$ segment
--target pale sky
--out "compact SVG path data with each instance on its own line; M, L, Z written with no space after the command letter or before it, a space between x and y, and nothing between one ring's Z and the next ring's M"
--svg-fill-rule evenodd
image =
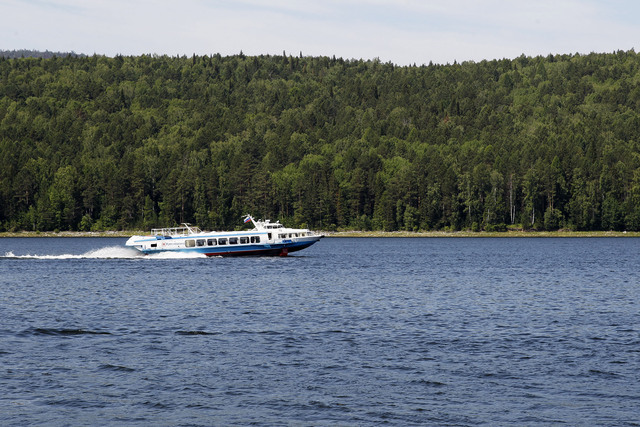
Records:
M612 52L640 48L640 0L384 0L114 0L0 0L0 50L29 49L108 55L206 55L218 53L224 56L242 52L247 55L278 54L313 56L334 56L349 59L375 59L400 65L474 61L564 53Z

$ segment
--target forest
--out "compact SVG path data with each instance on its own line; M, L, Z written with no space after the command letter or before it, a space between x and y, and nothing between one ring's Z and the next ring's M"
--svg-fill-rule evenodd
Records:
M65 56L80 57L85 57L85 54L79 54L72 51L70 52L52 52L47 50L45 51L32 50L22 49L17 50L0 50L0 57L9 58L24 58L28 57L35 58L43 58L47 59L49 58Z
M188 222L209 230L242 227L242 214L282 221L287 225L326 230L442 230L501 231L513 228L528 230L640 230L640 56L633 51L555 55L461 63L400 66L379 61L293 55L233 56L107 56L0 57L0 230L104 230L145 229Z

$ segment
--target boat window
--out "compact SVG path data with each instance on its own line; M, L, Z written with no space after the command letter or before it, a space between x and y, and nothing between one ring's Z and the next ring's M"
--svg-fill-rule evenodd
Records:
M249 243L249 237L243 236L245 237L240 237L240 244L244 244Z
M260 237L258 236L251 236L251 243L260 243Z
M205 240L203 239L200 239L196 240L197 247L198 246L204 246L205 244Z
M207 242L208 246L216 246L217 242L216 239L208 239Z
M152 243L150 246L153 248L156 248L157 246L157 244L156 243Z
M272 238L272 233L268 233L268 240L271 240Z
M219 238L218 240L218 244L221 245L226 245L227 243L227 239L225 238Z
M236 237L231 237L233 238L229 238L229 244L238 244L238 238Z
M188 247L194 247L195 245L195 240L186 240L185 242L185 246Z

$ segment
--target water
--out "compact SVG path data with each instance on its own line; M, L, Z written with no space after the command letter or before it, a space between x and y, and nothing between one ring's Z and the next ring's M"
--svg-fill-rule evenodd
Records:
M286 258L228 258L142 257L123 246L125 239L71 238L4 239L0 242L0 425L404 425L640 425L640 239L489 239L325 239L310 248Z

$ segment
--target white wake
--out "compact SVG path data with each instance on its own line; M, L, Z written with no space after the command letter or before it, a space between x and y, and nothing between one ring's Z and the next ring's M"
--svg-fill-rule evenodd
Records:
M2 258L25 259L57 260L70 259L177 259L200 258L206 257L206 255L197 253L177 252L162 252L150 255L145 255L136 249L119 246L110 246L89 251L83 254L61 254L57 255L37 254L15 255L13 251L6 252Z

